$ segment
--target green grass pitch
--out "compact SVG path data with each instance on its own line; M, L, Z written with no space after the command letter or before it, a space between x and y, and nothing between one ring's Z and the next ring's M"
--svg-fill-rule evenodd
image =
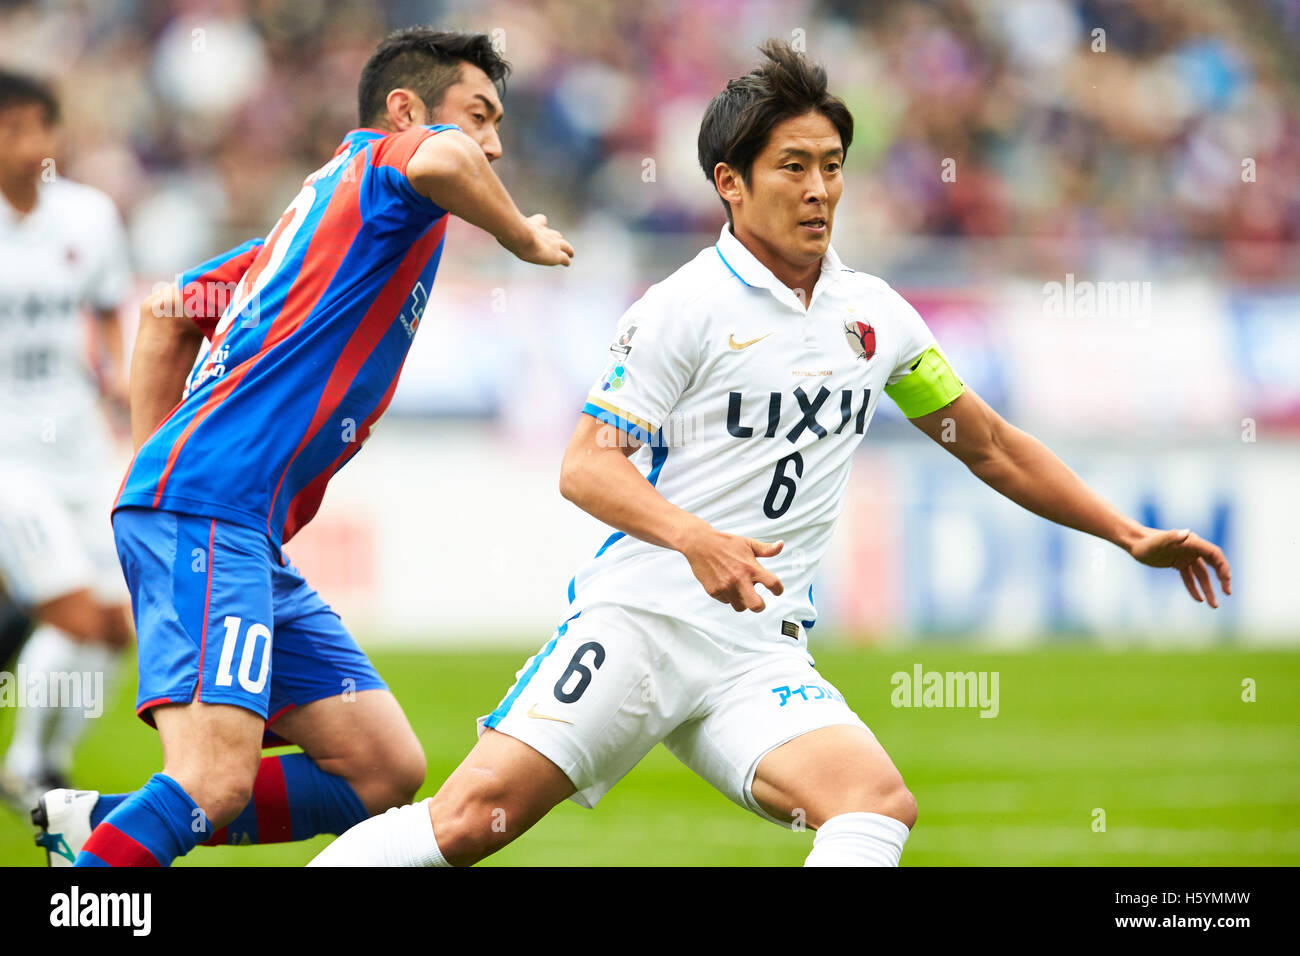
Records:
M980 653L953 645L925 644L886 652L842 647L816 652L819 669L839 688L888 749L919 802L919 822L904 852L903 865L1300 865L1300 653L1223 650L1200 652L1104 651L1071 647L1012 653ZM488 865L799 865L807 853L813 834L788 832L761 821L722 798L659 747L591 812L567 802ZM474 743L474 718L496 706L526 653L409 652L375 654L376 663L403 704L429 757L429 775L422 796L431 794ZM116 704L94 728L78 753L77 785L114 793L137 786L161 765L155 734L130 714L134 681L125 681ZM894 708L889 675L920 662L927 671L998 671L1001 713L994 719L980 718L976 709ZM323 836L306 843L262 847L198 848L177 865L302 865L331 839ZM27 824L0 808L0 865L43 865ZM0 741L8 741L13 712L0 712ZM1256 701L1243 701L1243 680L1254 680ZM1093 829L1096 809L1105 811L1105 832Z

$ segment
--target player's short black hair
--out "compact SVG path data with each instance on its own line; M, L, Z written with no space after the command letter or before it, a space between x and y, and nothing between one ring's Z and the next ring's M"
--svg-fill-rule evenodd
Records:
M0 110L19 105L37 104L44 108L47 122L53 125L59 121L59 104L54 92L48 84L36 78L0 68Z
M468 62L484 71L502 96L511 67L496 50L487 34L436 30L429 27L413 27L392 32L380 44L363 67L358 89L359 118L363 126L374 125L384 117L388 92L402 87L414 91L431 110L440 104L447 89L459 80L461 62Z
M755 159L767 144L771 130L782 121L811 112L821 113L836 127L846 155L852 140L853 119L844 102L827 90L827 71L784 42L770 38L759 47L766 60L750 73L734 79L710 102L701 124L698 139L698 157L705 176L714 184L714 169L721 161L736 170L748 186ZM731 221L730 204L722 200Z

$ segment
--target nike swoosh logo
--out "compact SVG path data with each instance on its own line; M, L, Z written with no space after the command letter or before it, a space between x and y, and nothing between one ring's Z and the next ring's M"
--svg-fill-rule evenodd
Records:
M535 705L531 705L527 713L528 718L543 719L566 723L572 725L572 721L543 714L536 711Z
M764 335L744 342L737 342L733 333L729 338L729 345L732 350L741 350L750 346L758 342L767 337L773 333L768 333Z

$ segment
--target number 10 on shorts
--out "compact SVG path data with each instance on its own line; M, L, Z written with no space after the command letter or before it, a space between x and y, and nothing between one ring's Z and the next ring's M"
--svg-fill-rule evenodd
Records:
M238 675L238 680L242 689L252 694L259 694L266 685L271 659L271 632L266 626L259 623L251 623L244 637ZM232 686L234 679L231 670L240 636L242 618L228 615L224 620L225 634L216 680L216 686ZM260 670L256 680L252 680L252 668L259 643L263 645L260 660Z

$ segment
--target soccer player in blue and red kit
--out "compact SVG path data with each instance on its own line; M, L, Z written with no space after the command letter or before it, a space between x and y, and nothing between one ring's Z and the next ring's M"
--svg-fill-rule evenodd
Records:
M359 91L360 121L329 162L310 176L268 235L206 264L145 303L132 362L130 396L136 453L114 506L113 527L139 633L138 713L160 733L164 767L139 790L122 796L70 790L49 791L33 813L52 864L165 866L200 843L279 842L344 831L369 815L409 802L424 780L425 756L399 705L339 619L285 558L280 548L315 515L330 477L357 452L391 398L439 263L449 214L485 229L519 259L543 265L568 265L574 250L541 216L523 216L488 164L502 154L497 128L508 67L485 36L414 28L388 36L363 69ZM261 747L271 741L296 743L304 752L262 758ZM212 308L214 290L237 282L225 309Z

